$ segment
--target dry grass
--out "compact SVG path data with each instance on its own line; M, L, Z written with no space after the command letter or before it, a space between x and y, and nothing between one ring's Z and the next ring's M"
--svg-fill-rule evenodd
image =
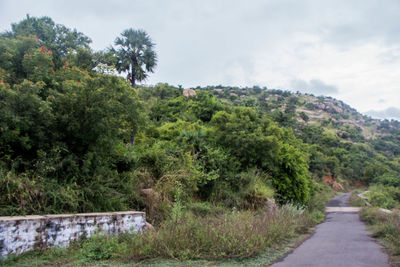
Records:
M394 266L400 266L400 216L399 212L388 214L382 212L375 208L363 208L360 214L361 219L367 223L370 227L373 233L373 236L383 241L388 249L388 251L392 258L392 262Z
M356 192L353 192L350 197L349 200L350 205L354 207L365 207L366 205L365 200L359 197Z
M254 256L268 247L293 237L297 233L306 231L314 223L311 217L302 210L290 205L288 205L274 211L256 214L252 212L243 211L214 216L199 217L189 213L164 223L156 230L147 232L142 235L131 237L127 243L127 249L121 256L130 260L142 260L148 258L168 258L184 260L189 259L202 259L213 260L233 258L246 258Z

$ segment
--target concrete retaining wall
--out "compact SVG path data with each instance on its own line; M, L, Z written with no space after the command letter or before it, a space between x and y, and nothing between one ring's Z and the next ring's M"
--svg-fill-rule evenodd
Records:
M55 246L62 247L68 246L71 242L84 236L89 237L99 230L108 235L113 235L119 233L135 233L143 231L146 223L144 212L137 212L129 211L127 212L95 213L77 214L66 214L38 216L22 216L0 217L0 257L4 258L9 254L19 254L31 250L38 249L42 249Z

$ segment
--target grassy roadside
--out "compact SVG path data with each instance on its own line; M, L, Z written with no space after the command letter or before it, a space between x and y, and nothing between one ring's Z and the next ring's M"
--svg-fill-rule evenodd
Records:
M189 213L168 220L155 230L147 231L140 235L122 235L111 237L106 237L99 234L89 239L77 243L66 249L49 249L42 252L33 252L20 256L10 258L2 264L9 266L25 266L40 265L44 266L57 265L68 265L72 266L104 264L109 265L132 263L144 265L164 265L170 261L174 265L178 262L194 264L199 261L216 264L220 261L240 262L264 254L260 259L272 260L280 256L276 249L288 246L300 236L307 234L310 228L317 223L318 217L313 213L291 205L285 205L273 211L263 212L236 211L216 216L208 216L202 217Z
M383 212L379 210L379 207L367 207L365 200L359 197L358 194L362 191L358 192L356 191L352 193L349 201L352 206L359 207L363 208L360 213L360 218L368 225L368 230L372 232L372 236L378 240L385 248L386 252L390 257L391 262L393 266L400 266L400 215L398 211L392 214L388 214Z
M0 262L0 265L11 266L171 266L258 266L268 264L281 257L309 234L312 227L324 219L323 209L327 200L334 194L322 186L319 193L306 209L289 204L271 210L247 211L227 211L223 213L197 214L192 211L188 211L178 205L173 210L171 217L159 225L156 229L147 231L140 235L122 235L111 237L106 237L99 234L89 239L76 242L68 248L62 249L53 248L37 252L29 252L23 255L9 257L6 261Z
M164 267L186 267L191 266L195 267L206 266L216 266L220 267L237 266L267 266L272 263L281 258L304 241L311 233L301 234L293 238L284 241L280 244L275 244L256 256L250 258L240 259L210 260L191 260L163 259L156 258L138 262L126 261L119 259L115 259L91 261L81 258L80 255L76 249L72 252L67 252L64 250L59 250L55 249L40 253L38 252L32 252L28 253L16 260L6 262L3 266L27 266L25 267L38 266L115 266L125 267L130 266L141 266Z
M385 246L387 252L391 258L391 262L393 266L400 266L400 215L398 211L391 214L387 214L380 211L376 208L369 208L363 208L360 213L360 218L368 225L368 229L373 233L372 236Z
M349 199L349 204L354 207L365 207L366 205L366 204L365 200L359 197L358 194L361 193L361 190L356 190L354 191L353 191Z

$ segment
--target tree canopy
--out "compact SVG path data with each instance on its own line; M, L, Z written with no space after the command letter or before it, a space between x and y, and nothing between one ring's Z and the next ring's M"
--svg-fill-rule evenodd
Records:
M19 22L11 24L11 31L2 34L3 37L11 37L16 38L22 36L28 37L31 36L35 36L39 46L43 46L52 51L54 62L58 68L62 63L62 58L66 56L67 54L76 52L80 49L89 49L89 45L91 42L90 38L75 29L72 30L60 24L56 24L50 17L42 17L38 18L27 15L26 18Z
M0 215L70 212L108 211L132 209L147 211L150 220L161 220L175 203L189 204L196 201L205 201L229 208L254 209L263 207L268 199L273 197L280 203L290 202L304 206L310 205L323 175L344 181L360 181L390 187L398 186L400 180L399 147L400 125L396 122L384 121L376 126L380 134L376 138L369 140L363 136L361 126L344 124L356 113L341 103L344 115L336 111L332 100L261 88L213 87L196 88L194 95L184 97L182 88L162 83L152 86L137 86L137 91L131 88L154 70L156 63L154 45L145 31L128 29L115 41L117 49L94 52L89 47L90 40L83 34L55 23L48 17L37 18L29 17L13 25L11 32L0 34ZM312 111L323 106L332 115L317 121ZM157 195L157 204L150 201L142 195L143 189L152 189ZM131 76L130 82L114 74L113 63L120 72L128 71ZM135 146L130 145L131 136L135 136ZM397 193L393 190L393 201L397 199Z
M117 49L111 48L111 50L114 54L117 60L116 67L119 72L128 72L128 80L130 80L132 87L135 87L137 81L142 81L146 79L148 75L148 72L153 72L157 62L157 56L154 50L154 44L151 40L150 36L143 30L137 30L130 28L121 33L121 37L117 37L114 43Z

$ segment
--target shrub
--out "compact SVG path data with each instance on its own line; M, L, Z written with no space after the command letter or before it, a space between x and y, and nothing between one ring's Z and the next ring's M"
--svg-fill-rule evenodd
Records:
M112 237L108 237L99 233L98 233L93 236L82 243L81 248L81 253L83 257L87 260L91 261L96 260L107 260L121 252L124 248L125 244L121 242L118 242L118 237L116 236Z
M314 188L313 190L314 192L312 196L307 204L307 207L311 212L318 211L322 212L323 215L325 211L326 203L334 196L334 192L330 186L325 183L315 183L313 184Z
M389 186L400 187L400 177L398 173L393 172L389 172L379 176L375 177L373 181L374 183L381 184Z
M390 186L386 186L379 184L375 185L373 185L369 187L369 191L367 195L369 201L373 206L380 207L387 209L392 209L400 205L400 189L396 187Z
M353 192L350 197L349 200L350 205L356 207L362 207L366 206L366 204L365 200L359 197L356 192Z
M279 128L277 124L272 122L269 118L265 117L260 118L253 108L236 108L231 112L221 111L216 113L213 117L211 121L213 128L212 134L217 144L223 147L238 159L243 169L258 168L270 173L272 177L272 184L275 190L275 196L280 203L283 203L292 201L303 204L309 200L311 192L312 183L311 178L308 172L308 163L307 154L301 151L302 145L301 141L296 138L291 130Z

